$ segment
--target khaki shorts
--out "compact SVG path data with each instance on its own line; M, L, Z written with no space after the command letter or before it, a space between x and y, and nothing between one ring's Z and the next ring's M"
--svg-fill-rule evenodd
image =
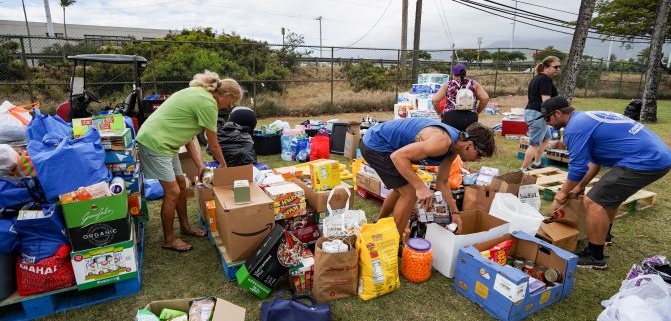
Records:
M145 178L152 179L156 179L168 182L176 180L176 175L183 175L183 173L178 155L168 156L160 155L148 148L138 143L140 163Z

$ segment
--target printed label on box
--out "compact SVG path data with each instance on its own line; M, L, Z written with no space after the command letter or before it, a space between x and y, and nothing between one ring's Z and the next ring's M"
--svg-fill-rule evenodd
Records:
M516 285L505 277L499 274L497 274L495 278L494 289L508 299L513 302L517 302L523 300L526 294L526 288L528 287L528 283L524 282L518 285Z

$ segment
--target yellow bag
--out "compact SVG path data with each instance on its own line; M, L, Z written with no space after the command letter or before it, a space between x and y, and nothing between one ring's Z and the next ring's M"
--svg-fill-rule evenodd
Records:
M378 220L375 224L364 224L356 241L356 246L359 256L359 283L358 294L361 299L368 300L375 298L400 288L400 283L398 271L398 247L400 237L395 224L393 217L389 217Z

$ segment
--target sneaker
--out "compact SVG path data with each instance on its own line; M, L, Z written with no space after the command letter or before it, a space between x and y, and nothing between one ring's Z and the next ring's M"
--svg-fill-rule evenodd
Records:
M545 168L545 166L541 163L540 163L537 165L533 163L530 166L531 169L538 169Z
M613 237L614 236L609 233L606 238L606 240L604 244L607 246L611 246L613 243L612 239Z
M528 168L519 168L518 171L522 173L526 173L528 172Z
M605 270L608 268L605 257L603 259L599 260L593 257L591 253L587 247L581 252L575 254L578 256L577 267L584 268L591 268L597 270Z

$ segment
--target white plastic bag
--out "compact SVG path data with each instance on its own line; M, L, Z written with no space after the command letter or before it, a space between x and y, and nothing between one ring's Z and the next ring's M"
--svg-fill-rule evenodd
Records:
M619 291L609 299L601 302L605 309L598 316L597 321L671 321L671 288L659 275L647 274L628 280L623 281Z
M490 208L490 215L497 217L511 223L510 225L509 232L520 230L523 231L532 236L536 234L544 218L542 214L531 206L520 201L518 197L510 193L496 193Z
M17 141L26 141L26 130L28 123L32 120L32 116L30 115L29 111L23 108L27 106L16 106L5 100L0 107L0 143L7 143Z
M17 165L19 160L19 154L10 146L6 144L0 144L0 176L12 176L13 172Z
M332 189L327 200L327 208L329 215L324 219L322 235L326 238L332 238L358 235L362 227L367 221L367 220L364 210L353 210L349 209L349 200L351 196L350 190L340 185ZM330 205L330 202L334 194L335 190L340 188L343 189L349 194L344 208L333 210Z

